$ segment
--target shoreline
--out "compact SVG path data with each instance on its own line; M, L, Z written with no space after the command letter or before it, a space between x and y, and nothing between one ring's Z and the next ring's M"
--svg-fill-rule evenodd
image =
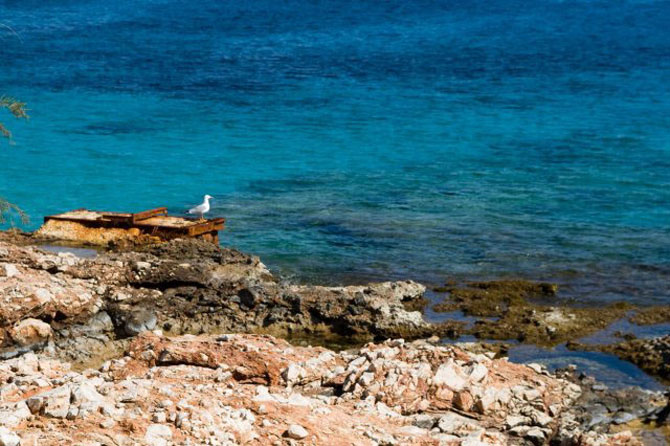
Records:
M657 365L646 366L644 359L628 352L629 346L665 334L670 325L670 305L637 306L622 302L615 302L604 308L577 302L559 295L561 287L554 283L511 278L503 278L486 281L450 281L443 285L427 287L416 282L404 280L384 283L412 283L410 296L401 297L400 302L405 310L421 312L425 324L421 329L414 320L409 331L371 332L359 331L358 336L343 336L328 329L327 325L296 332L292 328L272 329L265 331L302 344L314 344L337 349L360 346L366 341L388 338L390 334L407 335L410 339L431 335L442 335L445 342L476 342L486 344L504 353L511 348L527 345L548 353L559 347L570 352L614 354L619 351L619 359L640 367L640 372L659 384L656 388L670 383L670 377L665 369L659 374ZM89 259L106 253L144 251L145 247L131 243L113 244L109 246L58 239L49 236L49 231L29 233L11 230L0 233L0 242L4 239L10 243L30 245L56 253L73 253L79 258ZM367 284L321 286L311 283L297 287L320 289L363 289ZM275 276L257 257L253 257L269 278ZM275 282L285 284L294 283L281 278L272 278ZM247 255L233 249L238 255Z
M207 345L206 337L236 333L247 341L246 334L256 334L269 342L276 337L291 340L297 349L312 352L319 343L336 348L334 355L346 355L366 348L368 341L383 346L386 339L404 338L412 350L426 344L445 355L464 350L476 364L483 352L490 360L507 362L503 350L493 351L484 336L473 343L444 344L439 338L455 338L471 330L460 321L427 322L417 310L436 304L425 300L425 287L413 281L389 282L362 286L334 287L288 284L274 277L259 258L195 240L178 240L151 246L103 252L93 258L80 258L70 254L43 251L28 235L0 233L0 260L3 264L4 282L13 284L12 292L5 286L2 291L6 304L2 316L3 341L2 355L5 361L15 361L32 352L60 361L80 374L126 357L134 342L153 330L163 343L178 339L194 339ZM497 317L508 335L515 333L509 327L531 314L534 335L524 340L543 345L559 345L570 339L569 333L562 333L561 323L575 319L566 331L574 331L582 321L592 325L578 334L598 332L601 327L593 321L612 322L612 314L596 317L587 311L547 306L533 301L532 293L555 294L550 285L521 282L497 282L468 284L465 288L452 289L449 295L462 297L458 310L469 316ZM664 397L658 392L642 392L649 397L645 400L633 389L610 389L583 376L570 378L589 398L569 403L564 411L573 413L584 405L596 406L617 392L627 395L590 428L584 414L580 415L580 435L613 435L616 426L653 418ZM505 428L479 437L480 444L499 444L500 435L523 444L543 444L568 429L560 417L549 415L555 419L544 426L527 425L528 429ZM468 389L473 406L461 401L466 395L452 394L442 411L475 411L480 391ZM552 379L565 379L570 370L555 373L538 365L537 373ZM497 320L488 321L469 333L488 333ZM483 307L472 303L479 300L481 291L486 291ZM623 412L629 420L624 423L613 422ZM502 306L516 317L505 323L510 316L500 313ZM367 379L359 384L363 390L374 383ZM635 405L624 402L632 395L638 395ZM558 320L557 331L546 329ZM445 309L454 311L454 298ZM664 435L662 429L652 429L655 435ZM457 377L470 372L458 369ZM491 295L492 290L502 291L499 296ZM165 366L182 362L167 360ZM643 342L634 338L622 342ZM434 363L433 374L440 367ZM420 434L430 437L430 430ZM668 373L659 368L657 374Z

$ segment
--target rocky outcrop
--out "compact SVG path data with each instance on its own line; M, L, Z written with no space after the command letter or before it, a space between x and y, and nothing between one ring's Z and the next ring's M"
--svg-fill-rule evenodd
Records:
M98 369L72 373L66 363L30 353L20 358L0 362L0 375L7 384L0 389L0 429L9 439L19 438L22 444L54 445L58 444L173 445L199 444L218 445L316 444L321 445L525 445L544 444L561 433L561 420L581 393L578 386L534 368L469 353L452 346L437 346L420 340L409 344L399 340L367 345L360 350L338 353L321 348L300 348L270 336L234 335L167 338L159 334L144 333L132 340L126 356L105 363ZM629 433L607 434L577 432L566 445L638 445Z
M412 281L382 283L348 287L322 287L285 284L277 280L258 258L198 240L182 240L147 248L141 252L106 252L93 259L81 259L69 254L54 254L41 251L36 247L16 245L0 241L0 338L3 356L7 357L40 347L53 336L56 347L68 347L74 334L83 336L91 349L64 350L64 354L79 353L84 356L97 344L104 349L146 330L161 329L168 333L266 332L284 336L317 335L350 343L360 343L377 338L398 337L414 338L429 335L441 329L425 322L419 312L407 311L404 305L422 297L425 287Z
M285 283L274 277L258 258L198 240L182 240L125 251L106 252L89 259L42 251L22 235L12 243L0 232L0 444L229 445L237 444L418 445L638 445L629 432L612 433L614 414L594 425L588 415L598 398L585 398L585 386L536 366L513 364L482 347L437 345L439 336L424 340L414 339L458 332L458 324L440 326L426 322L418 311L410 311L423 299L424 287L412 280L343 287L321 287ZM293 345L276 337L343 345L343 351ZM635 412L636 419L650 415Z

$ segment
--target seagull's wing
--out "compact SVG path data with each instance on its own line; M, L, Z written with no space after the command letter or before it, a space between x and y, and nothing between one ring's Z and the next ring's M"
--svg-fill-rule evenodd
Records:
M195 213L201 213L204 209L204 205L202 204L199 205L194 207L190 209L189 209L188 213L192 214Z
M204 207L204 204L200 204L189 209L188 212L189 214L200 213Z

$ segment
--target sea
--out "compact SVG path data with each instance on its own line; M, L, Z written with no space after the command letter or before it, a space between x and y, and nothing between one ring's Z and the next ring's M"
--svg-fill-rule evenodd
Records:
M620 300L642 305L670 304L670 1L655 0L463 0L459 1L267 0L190 2L172 0L0 0L0 93L28 103L30 119L24 122L3 113L0 120L13 131L12 141L0 141L0 194L25 210L32 220L25 225L14 217L4 225L36 230L45 215L82 207L101 210L136 211L162 206L179 215L207 194L215 196L210 216L227 218L221 244L259 255L265 264L285 279L306 283L349 284L373 280L414 279L427 284L515 277L558 282L561 298L580 305L601 305Z

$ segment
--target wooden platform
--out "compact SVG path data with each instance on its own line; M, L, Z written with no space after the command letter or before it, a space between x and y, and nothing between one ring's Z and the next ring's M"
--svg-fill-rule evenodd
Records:
M109 228L130 229L134 228L142 234L154 236L164 239L170 239L184 237L202 237L218 244L218 231L224 229L225 219L221 218L202 220L191 218L168 216L167 207L161 207L134 213L125 213L87 210L83 208L59 214L44 217L45 224L51 221L60 221L77 223L89 228Z

